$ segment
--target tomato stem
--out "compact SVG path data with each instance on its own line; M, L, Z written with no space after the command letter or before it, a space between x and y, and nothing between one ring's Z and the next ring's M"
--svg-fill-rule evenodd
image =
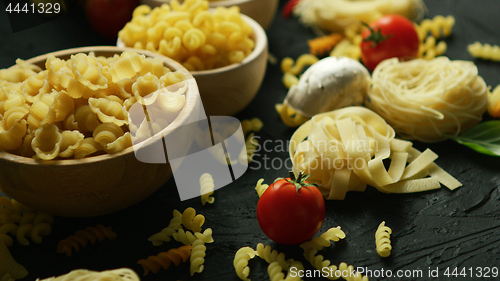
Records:
M304 174L301 170L299 173L298 177L296 178L294 173L293 171L289 171L289 175L290 179L284 179L290 183L294 184L295 188L296 186L296 191L299 196L301 194L298 194L299 189L304 186L313 186L317 187L317 185L315 184L311 184L305 181L311 176L308 174Z
M375 30L372 28L366 23L362 21L361 20L362 25L366 26L369 30L370 31L370 35L363 39L364 42L372 42L372 48L373 48L378 44L386 40L392 36L391 34L386 36L382 35L381 30L379 29Z

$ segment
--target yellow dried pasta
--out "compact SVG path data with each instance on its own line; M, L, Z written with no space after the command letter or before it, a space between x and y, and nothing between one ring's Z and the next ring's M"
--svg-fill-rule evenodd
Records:
M252 52L255 44L251 36L253 32L251 28L241 17L238 6L234 6L229 8L217 7L210 13L208 9L208 0L186 0L181 4L176 0L164 5L152 9L144 5L136 7L131 20L119 33L119 38L126 46L153 51L172 58L184 65L189 70L206 70L240 62Z
M477 41L467 46L467 49L470 55L475 58L479 58L484 60L499 61L500 61L500 46L498 45L491 45L487 43L483 44Z
M175 119L185 104L186 78L181 71L172 72L159 58L150 58L132 51L126 51L111 57L97 57L92 51L88 54L78 53L65 60L49 55L45 63L45 71L18 59L17 68L0 70L0 113L3 117L0 121L0 149L24 156L48 160L57 158L84 157L99 153L115 153L133 145L132 136L125 126L130 122L128 112L134 103L143 101L145 97L161 89L168 93L177 94L175 98L163 98L161 106L154 98L148 103L155 107L157 112L163 108L170 109L168 113L153 121L155 128L164 128ZM46 125L54 125L57 129L52 129L54 136L65 134L60 155L54 150L41 152L41 144L34 134ZM123 133L113 141L102 146L90 138L95 130L101 123L113 123L120 127L123 126ZM85 138L84 145L79 148L82 134ZM169 86L176 91L164 89ZM177 88L176 83L183 86ZM155 117L162 114L155 113Z
M390 256L392 248L391 243L390 236L392 232L391 228L390 228L385 225L385 221L384 221L382 222L381 222L377 229L375 233L375 240L377 253L382 257L386 257Z

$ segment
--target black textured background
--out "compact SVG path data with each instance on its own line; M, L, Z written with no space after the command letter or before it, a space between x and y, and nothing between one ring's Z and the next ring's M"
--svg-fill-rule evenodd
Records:
M366 267L372 270L423 270L423 278L374 278L370 280L480 280L473 277L444 278L445 268L472 268L477 273L476 267L500 267L500 158L480 155L451 141L433 144L414 143L421 150L428 147L438 154L437 163L464 184L454 192L443 188L435 191L405 195L385 195L369 187L362 193L349 193L344 201L328 201L325 222L321 231L340 225L347 235L346 239L321 252L335 264L344 261L355 266ZM255 247L258 242L271 245L289 258L299 259L310 269L299 247L278 245L269 240L260 230L255 213L258 197L253 187L260 177L270 184L276 177L287 175L286 166L275 169L257 169L255 162L244 175L235 182L216 191L214 205L202 206L199 198L180 202L173 178L152 196L134 207L111 215L93 218L56 218L52 234L44 238L43 244L24 247L16 243L10 249L15 259L26 267L30 274L25 280L33 280L66 273L77 268L100 270L129 267L142 274L142 269L136 261L180 245L173 242L155 248L146 239L167 225L171 218L173 209L183 210L190 205L207 218L204 227L212 227L215 242L208 245L204 272L190 278L187 264L144 277L143 280L238 280L232 265L234 253L242 246ZM16 58L26 59L49 52L67 48L96 45L110 45L114 43L97 36L86 23L82 10L77 8L67 14L38 26L14 33L10 27L3 3L0 4L0 69L14 65ZM466 49L467 45L477 41L500 45L500 22L498 0L427 0L428 18L439 14L456 16L456 24L451 37L447 39L448 47L447 55L452 59L472 60ZM264 121L264 128L259 134L261 141L270 140L274 146L289 139L293 131L282 124L274 108L274 104L282 101L288 90L282 85L280 65L269 64L264 82L256 98L248 108L238 115L240 119L258 117ZM268 32L269 50L279 61L286 56L295 58L309 50L305 40L315 37L313 32L299 24L296 18L283 19L278 13L275 20ZM57 243L76 231L99 223L112 226L119 237L85 247L69 258L56 252ZM383 259L375 252L374 233L379 223L384 220L392 229L393 252L389 258ZM492 88L500 83L500 62L476 61L480 74ZM251 271L250 278L254 280L268 280L267 263L259 258L250 261ZM286 151L262 152L255 159L260 162L264 157L285 159L289 156ZM439 269L440 278L432 278L427 275L428 269ZM492 277L481 280L500 280ZM285 3L281 0L279 12Z

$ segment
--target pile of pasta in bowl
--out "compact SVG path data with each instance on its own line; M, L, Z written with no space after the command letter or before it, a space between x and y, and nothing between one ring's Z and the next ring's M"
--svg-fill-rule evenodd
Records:
M149 109L157 108L170 113L161 120L154 120L156 124L162 124L161 130L174 120L185 105L186 76L183 72L169 70L160 59L145 56L132 51L126 51L118 55L110 57L97 56L93 53L76 53L66 60L50 55L46 58L44 71L38 66L18 59L16 67L0 70L0 111L2 118L0 122L0 149L22 156L45 160L73 158L78 159L104 153L117 153L150 136L147 123L142 119L136 124L130 122L129 109L136 103L147 103ZM170 92L167 87L180 83L184 84L178 91Z
M268 44L266 33L260 24L251 18L240 13L239 6L210 8L207 0L188 0L181 3L175 0L154 8L144 5L138 6L134 11L132 20L119 32L117 47L129 47L153 52L173 59L183 65L195 78L199 89L205 111L209 115L235 115L246 107L256 95L263 81L267 66Z

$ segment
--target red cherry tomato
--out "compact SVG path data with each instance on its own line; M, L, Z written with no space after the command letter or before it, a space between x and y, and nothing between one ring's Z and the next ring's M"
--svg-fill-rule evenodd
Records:
M408 19L400 15L386 15L371 23L361 34L363 39L361 46L361 50L362 54L361 59L363 63L369 70L373 71L380 62L386 59L396 57L402 60L409 60L418 57L419 41L418 35L412 22Z
M292 172L290 178L284 179L279 179L269 186L258 201L257 210L257 219L262 230L269 238L278 243L288 245L295 245L306 241L316 234L322 226L325 215L325 206L324 199L320 191L313 185L309 184L305 181L308 177L301 174L295 179Z
M117 37L118 31L122 29L128 21L132 20L132 12L139 4L139 0L87 0L85 4L85 11L87 19L94 30L102 36L111 39L116 39Z

